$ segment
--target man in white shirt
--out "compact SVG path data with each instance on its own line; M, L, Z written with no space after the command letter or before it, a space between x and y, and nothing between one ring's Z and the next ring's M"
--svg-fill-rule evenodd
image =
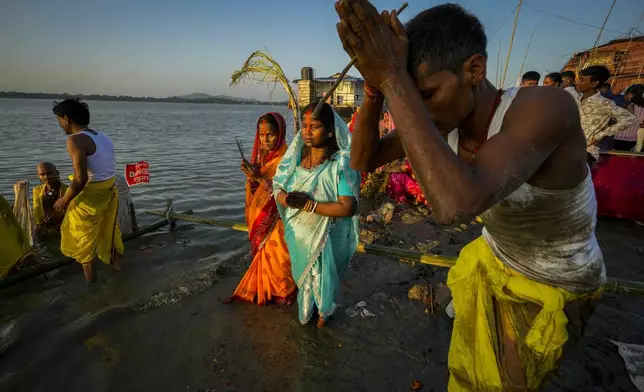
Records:
M587 151L589 155L589 163L596 161L599 157L599 144L603 138L614 135L627 129L632 126L636 121L635 116L626 110L616 105L615 102L601 95L599 89L610 77L610 71L604 66L591 66L580 72L576 88L580 95L580 111L581 123L587 142Z
M562 81L562 87L573 96L578 104L580 100L580 95L577 91L575 85L576 76L575 72L571 71L565 71L561 73Z
M76 99L68 99L61 102L56 102L53 111L61 128L67 136L67 149L71 159L74 173L69 189L55 203L53 208L61 214L66 211L61 227L61 252L66 256L74 259L82 265L86 280L90 282L95 281L93 262L99 260L120 270L120 259L124 250L117 218L118 210L118 193L115 183L115 170L114 147L110 138L103 133L88 128L90 120L89 105Z

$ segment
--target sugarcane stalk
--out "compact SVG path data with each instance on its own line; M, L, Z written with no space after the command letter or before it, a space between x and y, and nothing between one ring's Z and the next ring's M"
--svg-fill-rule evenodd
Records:
M325 98L318 102L317 106L314 110L312 115L314 118L318 118L323 106L327 96L331 96L337 88L350 69L353 67L357 60L357 57L353 57L347 65L342 71L334 83L329 90L325 93ZM408 4L406 1L397 11L397 15L404 11L408 6Z
M36 267L27 269L6 277L0 280L0 289L2 289L16 284L22 281L26 280L73 263L76 261L70 258L62 258L50 263L40 265ZM124 243L126 242L143 235L157 230L169 224L168 220L164 219L141 228L135 232L127 234L122 237ZM187 214L193 214L193 210L187 210L182 213L182 216L191 216Z
M367 244L360 242L356 250L359 253L369 254L388 257L406 261L417 262L428 265L450 268L455 265L457 258L424 253L372 244ZM247 224L226 220L202 217L197 215L176 214L172 213L169 218L179 221L185 221L232 229L237 231L248 232ZM614 278L608 278L607 282L603 287L606 292L633 294L644 296L644 282L633 281ZM158 216L165 216L163 211L153 210L145 213Z

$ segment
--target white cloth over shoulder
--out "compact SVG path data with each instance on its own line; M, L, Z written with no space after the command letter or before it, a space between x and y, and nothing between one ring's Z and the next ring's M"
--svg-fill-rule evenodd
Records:
M116 173L115 166L114 146L110 138L102 132L94 131L96 134L85 130L80 132L80 133L90 137L94 142L97 150L91 155L87 157L87 165L89 180L91 182L99 182L108 180L114 177Z

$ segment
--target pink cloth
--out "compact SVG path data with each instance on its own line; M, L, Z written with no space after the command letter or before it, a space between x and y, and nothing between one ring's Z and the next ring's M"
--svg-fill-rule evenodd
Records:
M405 162L407 170L406 172L398 172L390 174L386 190L388 196L396 202L399 203L406 203L409 197L413 198L419 203L428 204L417 181L413 177L409 163Z

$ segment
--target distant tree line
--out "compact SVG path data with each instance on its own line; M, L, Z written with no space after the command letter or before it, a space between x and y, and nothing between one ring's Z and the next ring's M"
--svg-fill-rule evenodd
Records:
M120 96L91 94L89 95L61 93L63 94L45 93L30 93L10 91L0 91L0 98L35 99L41 99L62 100L70 98L78 98L88 101L111 101L134 102L157 102L180 103L226 104L247 105L273 105L286 106L288 102L273 102L251 101L238 100L221 97L211 97L203 99L188 99L176 97L161 98L147 97L138 97L119 95Z

